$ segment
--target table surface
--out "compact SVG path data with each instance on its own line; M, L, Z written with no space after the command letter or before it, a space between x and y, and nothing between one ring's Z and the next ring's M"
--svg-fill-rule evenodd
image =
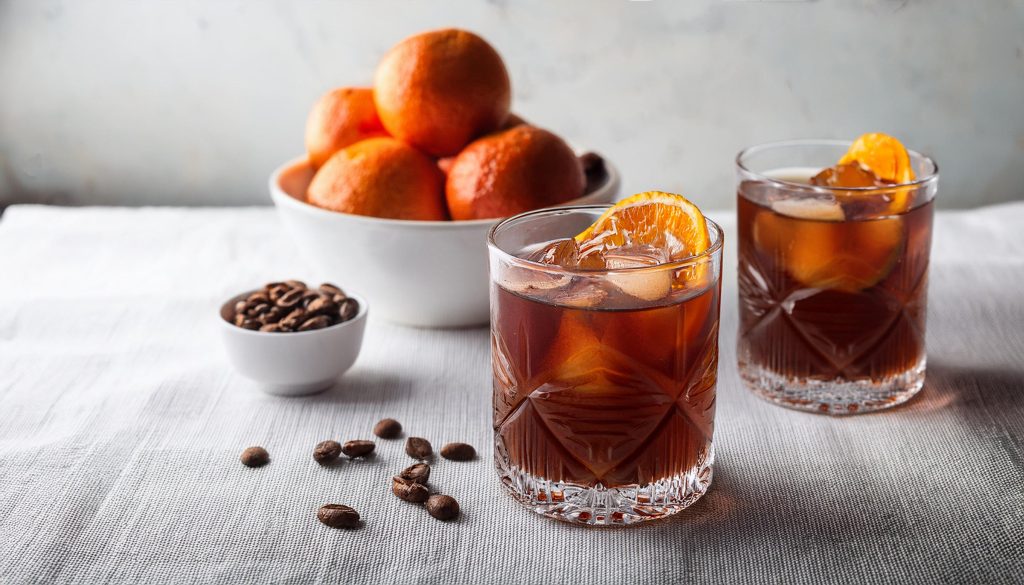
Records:
M840 419L791 411L764 403L742 388L735 369L736 293L734 247L729 244L724 276L715 478L710 492L690 509L665 521L621 529L587 529L542 518L517 506L502 492L492 469L488 335L486 330L418 330L389 325L371 315L362 356L335 388L315 397L286 399L262 394L227 365L216 329L218 303L238 291L280 277L316 278L287 239L271 209L152 209L11 207L0 224L0 582L486 583L763 582L1024 582L1024 203L937 215L931 277L928 332L929 364L926 388L909 404L888 412ZM389 416L401 420L408 432L441 443L463 439L479 448L477 461L438 462L431 483L458 498L465 510L459 522L441 523L389 495L388 478L409 463L400 441L379 441L376 458L323 469L311 460L312 446L325 438L370 438L374 421ZM314 519L317 508L325 502L349 503L361 512L366 524L357 531L329 530ZM238 464L240 450L255 443L268 447L273 462L259 470ZM731 213L712 214L733 234Z

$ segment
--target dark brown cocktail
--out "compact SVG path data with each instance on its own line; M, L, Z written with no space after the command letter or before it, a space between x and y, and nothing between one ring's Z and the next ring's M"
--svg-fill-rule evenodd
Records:
M672 262L645 249L631 249L606 258L614 266L631 266L618 270L586 268L576 261L569 265L538 266L537 246L516 250L506 257L492 254L492 351L496 463L506 488L520 501L544 514L585 523L607 524L626 523L672 514L698 498L710 484L717 372L721 234L712 223L713 251L684 262ZM604 209L582 208L554 220L592 221ZM544 232L561 237L580 231L574 226ZM564 239L540 247L549 251L574 244ZM529 224L510 228L530 232Z
M931 160L912 153L907 158L918 165L920 178L901 184L887 182L850 163L827 168L808 166L755 170L745 168L760 156L783 165L781 153L763 153L757 149L788 149L802 166L818 151L841 150L841 143L791 143L757 148L742 154L738 191L739 287L739 317L738 358L741 377L757 394L790 407L842 415L885 408L907 400L921 388L924 379L926 299L934 197L937 179Z

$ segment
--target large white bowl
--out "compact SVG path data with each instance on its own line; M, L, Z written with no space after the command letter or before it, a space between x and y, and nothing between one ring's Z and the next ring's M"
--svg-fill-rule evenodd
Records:
M274 171L269 180L270 194L283 222L303 254L323 273L319 276L326 281L343 282L362 292L374 306L375 314L401 324L425 327L459 327L486 324L488 320L488 272L486 236L490 228L498 219L459 221L422 221L383 219L329 211L306 203L304 195L314 173L304 156L286 163ZM607 203L613 200L619 189L620 179L616 169L606 161L607 178L604 183L583 197L564 203L568 205Z

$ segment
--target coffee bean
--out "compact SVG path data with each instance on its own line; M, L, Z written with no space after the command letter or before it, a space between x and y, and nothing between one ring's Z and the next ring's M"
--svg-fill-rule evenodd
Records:
M338 314L342 321L346 321L350 320L356 316L359 309L358 303L355 299L347 298L340 302L338 312Z
M321 315L306 320L298 327L298 331L307 331L324 328L329 326L333 323L327 316Z
M283 283L270 283L265 288L267 291L267 295L270 301L275 302L285 293L291 288Z
M325 283L327 282L321 284L318 288L318 290L333 299L340 295L343 299L346 296L343 290L339 287L331 283Z
M279 321L283 327L285 326L293 330L297 329L306 319L306 315L304 309L300 308L296 308L288 313L288 314Z
M429 497L426 502L426 508L429 514L435 518L441 520L448 520L456 518L460 512L460 508L458 502L449 495L436 494Z
M234 312L236 316L240 314L244 314L250 306L248 302L244 300L240 300L235 303L234 308Z
M374 451L375 445L372 441L362 440L354 440L350 441L347 441L342 448L342 452L350 458L365 457Z
M360 518L358 512L349 506L338 504L325 504L317 511L317 517L320 522L332 528L354 528L358 526Z
M279 323L268 323L261 326L258 331L262 332L273 333L284 332L284 330Z
M306 307L307 314L313 316L335 314L338 310L338 306L331 300L320 296L312 300Z
M233 321L235 325L241 327L242 323L246 320L244 313L239 313L234 316L234 317Z
M430 475L431 469L429 465L424 463L417 463L403 470L399 475L401 478L409 481L415 483L426 485Z
M331 463L338 459L342 451L341 444L333 440L327 440L317 444L313 453L313 457L316 462L322 465Z
M255 319L245 318L239 326L245 329L254 330L258 330L262 325L259 321Z
M292 308L299 304L302 298L304 291L301 289L295 289L293 288L279 297L275 303L278 306L284 308Z
M455 461L467 461L475 458L476 454L474 447L468 444L455 442L457 443L449 443L443 446L440 453L444 458Z
M263 447L257 446L252 446L245 449L242 453L240 459L243 464L249 467L261 467L269 462L269 454Z
M307 307L314 301L319 298L323 298L320 292L308 290L303 292L300 302L303 307Z
M276 323L280 321L286 314L286 310L280 307L273 306L265 313L259 316L259 320L265 324Z
M433 453L431 444L425 439L417 437L408 437L405 450L408 455L415 459L428 459Z
M283 283L294 289L304 290L309 287L303 281L292 279L286 281Z
M269 299L264 291L260 290L252 293L246 298L246 301L252 305L263 303L268 303Z
M398 476L393 477L392 491L396 496L405 501L415 503L421 503L427 501L430 496L428 488L422 484L410 481Z
M267 303L260 303L253 305L245 312L248 317L257 317L265 313L271 309L271 305Z
M373 432L378 437L387 439L396 438L402 432L402 426L396 419L386 418L379 421L374 427Z

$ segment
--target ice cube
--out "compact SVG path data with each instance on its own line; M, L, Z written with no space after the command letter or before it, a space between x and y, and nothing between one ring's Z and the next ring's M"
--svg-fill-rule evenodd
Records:
M665 297L671 289L672 275L670 270L641 271L610 272L606 279L627 294L645 301L653 301ZM605 264L609 270L652 267L667 263L670 259L666 250L652 246L628 246L608 251L603 254Z
M811 178L811 185L833 187L881 187L891 184L882 180L869 169L856 161L849 163L841 164L824 169Z
M844 209L839 203L833 200L817 199L782 199L771 203L772 210L781 215L801 219L828 221L843 221L845 217Z
M595 282L587 278L579 278L574 282L561 288L552 296L552 301L558 304L579 308L592 308L602 303L608 296L608 292L602 288Z
M574 268L577 266L580 254L579 244L572 238L566 238L552 241L533 251L526 255L526 259L535 262L569 268Z

